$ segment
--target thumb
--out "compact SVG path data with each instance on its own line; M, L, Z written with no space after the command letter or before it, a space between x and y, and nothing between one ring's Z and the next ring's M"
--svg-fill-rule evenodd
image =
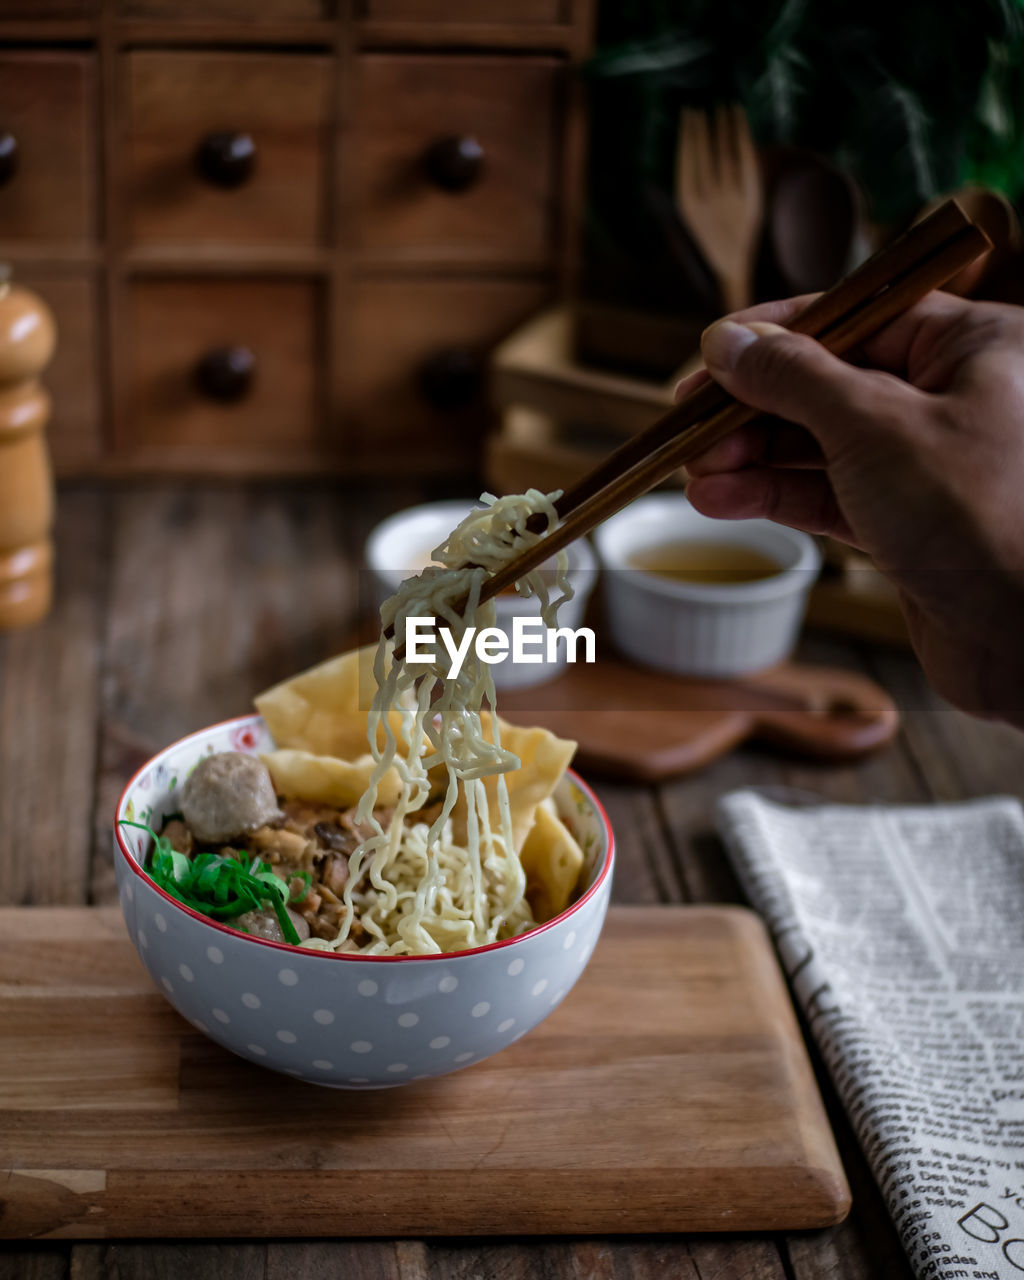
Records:
M767 322L738 323L728 319L715 322L702 335L704 361L711 376L742 403L806 427L823 446L856 428L861 434L878 420L880 391L876 375L847 364L813 339Z

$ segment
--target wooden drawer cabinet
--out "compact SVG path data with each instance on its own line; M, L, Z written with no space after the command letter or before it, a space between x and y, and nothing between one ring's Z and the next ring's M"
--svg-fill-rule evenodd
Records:
M329 80L327 59L318 55L148 51L128 54L129 230L134 242L314 245L323 225L323 184Z
M358 194L357 245L370 256L402 260L443 260L540 266L550 261L553 251L555 172L555 141L558 131L560 65L554 58L380 54L363 56L358 66L356 190Z
M232 460L247 456L256 471L280 462L291 471L300 460L310 465L320 417L317 379L319 292L316 282L287 280L146 279L133 283L130 293L130 353L128 414L117 444L122 453L147 459L155 466L232 469Z
M7 51L0 54L0 133L12 138L5 156L0 156L0 243L30 241L50 245L84 245L94 232L93 183L96 161L93 121L94 80L92 55L60 52Z
M345 376L345 411L340 439L348 455L359 462L378 454L381 439L387 439L392 475L412 469L464 473L477 466L481 449L480 414L487 349L545 302L551 288L535 281L428 280L424 281L379 280L357 286L351 300L352 331Z
M592 0L0 0L0 132L17 140L17 166L5 172L0 145L0 261L52 303L60 329L57 359L45 377L56 400L49 440L59 474L398 475L411 470L472 482L491 420L483 377L488 349L570 282L582 168L581 63L589 52Z

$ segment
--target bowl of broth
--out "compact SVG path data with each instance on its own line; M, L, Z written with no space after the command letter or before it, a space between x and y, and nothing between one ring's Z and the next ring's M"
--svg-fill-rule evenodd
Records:
M729 678L762 670L787 659L796 644L810 590L820 570L821 558L815 539L804 533L766 520L722 521L700 515L681 492L643 497L601 525L593 535L604 574L605 621L610 638L624 655L643 665L685 677Z
M370 532L364 554L373 578L376 606L395 593L402 580L420 572L434 562L432 552L477 503L469 499L432 502L408 508L387 517ZM559 626L574 629L582 626L587 603L598 573L596 556L585 538L568 546L568 579L575 593L558 611ZM514 662L511 653L491 666L496 688L509 690L529 687L550 681L562 672L568 658L564 640L560 640L552 660ZM510 635L514 617L539 617L540 607L536 598L524 598L511 589L495 597L496 624ZM554 560L540 566L553 589L555 581Z

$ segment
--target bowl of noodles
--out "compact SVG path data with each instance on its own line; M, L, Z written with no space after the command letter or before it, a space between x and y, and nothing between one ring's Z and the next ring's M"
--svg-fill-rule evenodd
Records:
M597 941L608 904L613 858L612 832L597 799L570 770L555 780L550 803L582 852L583 862L567 908L514 937L457 952L393 956L315 949L247 935L182 903L162 889L145 870L152 839L141 829L116 826L115 865L122 909L130 937L156 986L191 1025L226 1048L257 1063L313 1083L354 1089L392 1086L455 1071L494 1054L524 1036L558 1006L581 975ZM261 716L238 718L193 734L158 754L135 775L118 804L117 821L141 819L156 831L178 810L177 790L199 762L219 752L269 753L275 743Z
M576 743L500 719L489 666L470 659L455 674L440 651L406 660L403 621L429 611L461 628L493 622L493 607L478 600L483 579L533 536L526 523L538 512L554 520L553 497L532 491L467 515L441 551L443 563L406 582L384 607L379 645L340 655L273 687L255 699L256 713L196 732L153 757L128 784L114 816L115 869L129 935L159 990L192 1025L238 1055L310 1082L352 1089L389 1087L458 1070L500 1051L533 1028L563 1000L584 970L601 931L609 899L614 852L611 828L596 798L569 769ZM554 621L560 597L537 579L543 614Z

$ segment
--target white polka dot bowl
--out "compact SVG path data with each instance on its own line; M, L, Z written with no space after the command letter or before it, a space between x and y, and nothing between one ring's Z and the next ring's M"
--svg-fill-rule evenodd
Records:
M525 1035L556 1008L579 978L598 939L609 901L615 846L607 816L590 790L571 771L560 783L554 800L585 852L584 889L563 914L521 937L465 952L434 956L372 957L315 951L250 937L195 912L161 890L143 870L150 839L142 830L120 825L124 819L157 828L177 808L176 793L195 764L209 753L231 750L256 754L274 748L272 739L260 716L246 716L199 731L165 749L145 765L128 784L117 807L114 830L114 860L122 910L131 939L156 986L180 1014L205 1035L244 1058L311 1083L350 1089L383 1088L450 1073L489 1057Z

